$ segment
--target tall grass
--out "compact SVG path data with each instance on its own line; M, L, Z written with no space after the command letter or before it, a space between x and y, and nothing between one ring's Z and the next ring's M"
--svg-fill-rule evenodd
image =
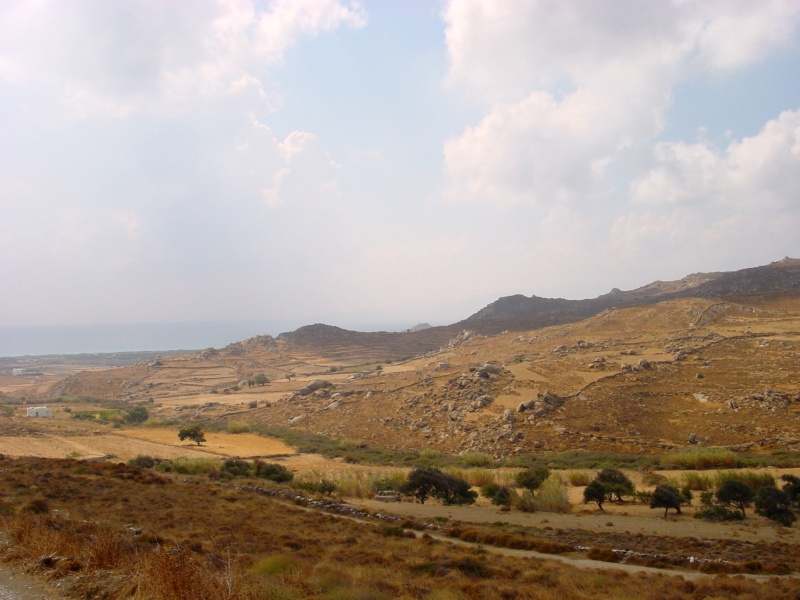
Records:
M248 423L236 421L229 421L227 425L226 429L228 433L235 434L248 433L251 431L251 427Z
M751 471L723 471L715 473L714 480L714 487L720 487L726 482L732 480L742 482L755 491L762 487L775 487L775 479L773 475L769 473L759 473Z
M446 467L442 470L447 474L464 480L474 487L482 487L489 484L496 484L500 486L511 487L516 487L515 476L518 470L502 468L498 469L482 468L468 468Z
M575 487L586 486L591 482L592 476L589 472L583 471L577 471L573 470L565 473L567 480L571 486Z
M570 512L570 505L568 497L567 487L561 476L557 474L551 474L542 484L535 496L535 505L537 510L545 512L566 513Z
M702 470L725 468L737 468L739 465L738 455L730 450L718 448L685 448L669 454L661 459L661 463L666 468Z
M406 474L401 471L387 469L374 471L353 470L324 472L314 471L297 476L295 480L301 487L305 484L314 484L318 485L326 481L334 483L337 491L340 496L351 498L366 499L371 498L379 491L387 489L396 490L406 481Z
M681 474L681 485L675 486L681 489L686 488L695 491L704 491L712 488L714 485L711 477L707 475L693 472L689 472Z

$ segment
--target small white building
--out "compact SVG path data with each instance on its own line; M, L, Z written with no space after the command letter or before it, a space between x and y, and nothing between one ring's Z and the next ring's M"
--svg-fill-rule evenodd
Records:
M23 368L13 368L12 371L12 376L16 377L25 375L25 369Z
M27 417L53 418L52 411L46 407L41 406L39 407L27 407Z

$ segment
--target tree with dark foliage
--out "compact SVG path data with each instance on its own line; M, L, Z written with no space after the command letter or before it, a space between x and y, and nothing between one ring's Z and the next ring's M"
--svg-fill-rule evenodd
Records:
M622 501L624 496L632 496L635 492L635 487L631 480L620 470L611 468L606 468L597 473L596 480L600 481L606 491L606 498L610 501Z
M421 467L415 469L409 474L408 479L401 488L402 493L415 496L422 504L429 497L439 498L445 505L462 504L473 504L478 494L471 490L469 484L462 479L445 474L441 470L430 467Z
M734 479L725 481L722 485L716 492L716 499L723 505L730 505L740 510L743 518L746 518L745 507L750 505L755 495L753 489L746 484L740 481Z
M671 508L675 509L677 514L681 514L681 505L684 500L684 498L679 490L673 486L667 485L660 485L655 488L650 503L650 508L665 508L664 518L666 518L668 510Z
M791 509L791 500L787 493L774 487L765 486L759 489L755 500L756 513L776 522L788 527L797 519Z
M584 503L596 502L600 510L603 510L603 503L605 502L607 493L605 486L599 480L595 479L584 489Z
M193 426L188 426L179 430L178 436L181 441L188 439L195 442L199 446L206 441L205 438L204 433L200 425L191 425Z

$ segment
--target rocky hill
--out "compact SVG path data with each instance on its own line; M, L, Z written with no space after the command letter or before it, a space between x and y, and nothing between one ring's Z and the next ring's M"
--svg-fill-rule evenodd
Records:
M459 326L487 333L496 333L503 330L525 330L573 322L590 317L610 308L652 304L678 298L718 298L796 290L800 285L800 260L788 258L768 265L731 272L697 273L672 282L657 281L631 291L622 291L617 289L593 299L577 300L555 299L518 295L501 298L459 323Z

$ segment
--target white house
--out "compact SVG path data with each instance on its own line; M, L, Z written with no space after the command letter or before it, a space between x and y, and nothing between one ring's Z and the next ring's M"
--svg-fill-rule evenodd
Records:
M27 407L27 417L53 418L52 411L46 407L41 406L39 407Z

